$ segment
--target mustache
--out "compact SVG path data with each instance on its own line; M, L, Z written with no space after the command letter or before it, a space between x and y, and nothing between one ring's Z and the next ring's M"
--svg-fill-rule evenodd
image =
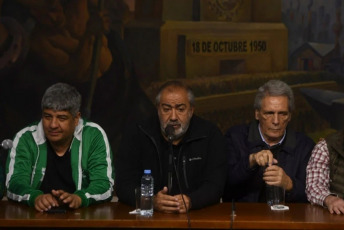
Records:
M166 126L171 125L181 125L181 123L179 122L168 122L166 125Z

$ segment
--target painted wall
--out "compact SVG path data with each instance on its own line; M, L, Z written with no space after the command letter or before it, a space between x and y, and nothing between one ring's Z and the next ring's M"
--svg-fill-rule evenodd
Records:
M98 4L102 1L88 1L0 0L0 139L10 138L23 127L40 118L40 101L45 89L53 83L61 81L69 83L77 87L83 96L82 114L90 119L100 124L108 134L111 144L115 150L118 145L122 132L129 124L146 117L155 112L152 101L157 88L164 80L177 78L185 81L194 87L197 98L198 113L216 123L224 130L237 123L247 122L253 118L252 104L255 89L267 80L273 78L279 78L293 85L297 95L299 112L295 116L294 126L300 130L308 133L320 131L330 128L330 123L315 113L299 91L302 86L343 91L343 57L344 39L342 26L344 6L340 0L281 0L248 0L226 1L204 0L195 1L173 0L104 0L105 6ZM240 53L213 54L210 46L202 53L192 53L193 43L202 42L213 45L220 40L237 43L255 38L268 44L268 48L261 54L244 52ZM311 53L315 63L321 60L325 60L324 68L326 73L315 72L311 74L290 71L298 68L291 69L290 58L299 53ZM302 50L306 42L332 44L334 48L328 53L324 53L324 49ZM96 55L94 43L99 38L102 42L99 55ZM92 80L93 76L97 79L92 92ZM336 75L328 74L335 71Z

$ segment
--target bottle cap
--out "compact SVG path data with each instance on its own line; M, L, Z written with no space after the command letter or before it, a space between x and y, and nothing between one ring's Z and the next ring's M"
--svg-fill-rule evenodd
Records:
M149 169L145 169L144 172L144 174L151 174L151 170Z

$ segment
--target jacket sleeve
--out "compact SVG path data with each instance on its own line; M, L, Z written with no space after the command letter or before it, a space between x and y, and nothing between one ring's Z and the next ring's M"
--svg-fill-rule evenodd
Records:
M227 184L231 186L240 184L252 178L252 176L256 174L259 168L260 167L256 167L250 168L249 165L249 158L250 152L247 146L246 139L247 137L244 135L242 135L242 130L236 129L238 130L232 130L228 131L225 135L226 143L226 153L228 156L228 167L227 180Z
M34 171L36 162L34 161L36 160L35 153L38 151L34 141L30 133L27 133L22 134L18 133L14 139L12 148L9 152L6 165L6 176L7 197L12 200L25 203L30 206L34 206L34 202L37 196L43 194L43 192L35 188L31 184L31 179L32 175L37 172Z
M250 169L249 162L249 156L252 150L250 148L247 139L249 128L247 125L241 125L239 126L235 126L231 128L226 132L225 136L226 144L227 164L228 168L227 173L226 183L223 196L223 202L229 202L233 200L233 199L238 200L255 201L259 194L259 185L261 182L262 178L259 176L261 172L261 167L255 166Z
M306 168L310 157L314 146L315 144L311 139L305 136L299 142L297 146L296 152L295 154L299 157L298 162L294 162L295 165L297 165L296 172L293 174L289 175L293 183L293 188L290 192L286 192L286 202L307 202L306 191L305 193L306 185Z
M223 192L225 182L226 172L226 161L224 137L219 129L214 127L210 132L209 141L207 149L208 154L206 164L205 171L203 181L200 187L192 192L189 196L191 200L192 209L199 209L219 202Z
M86 127L83 129L87 129L83 135L82 164L84 164L83 168L87 170L86 178L82 177L83 183L81 190L76 189L75 193L81 197L82 201L82 206L88 206L92 204L106 201L111 200L113 194L114 180L114 173L111 147L110 146L109 142L104 130L99 126L93 123L94 128ZM84 147L87 145L89 146L88 148ZM87 155L87 158L83 157Z

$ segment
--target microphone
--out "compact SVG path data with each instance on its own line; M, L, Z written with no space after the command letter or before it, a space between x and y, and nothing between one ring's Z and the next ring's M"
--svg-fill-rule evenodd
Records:
M2 141L0 145L1 147L2 148L6 150L12 148L13 144L12 140L8 139L6 139Z
M175 131L172 125L167 125L165 129L165 133L170 144L169 157L168 179L168 190L169 194L171 194L172 182L172 178L173 166L176 173L176 177L179 188L184 206L186 209L186 204L183 195L183 193L179 178L179 174L177 170L177 168L175 162L173 158L173 154L172 143L175 138ZM188 227L189 229L191 228L191 224L188 210L186 210L186 214L188 223Z
M174 139L175 138L174 133L175 131L172 125L167 125L165 129L165 133L169 142L172 142Z
M174 139L174 133L175 131L172 125L167 125L165 129L165 133L169 142L169 149L168 166L168 181L167 185L168 189L168 193L171 194L172 184L173 165L173 152L172 143Z

